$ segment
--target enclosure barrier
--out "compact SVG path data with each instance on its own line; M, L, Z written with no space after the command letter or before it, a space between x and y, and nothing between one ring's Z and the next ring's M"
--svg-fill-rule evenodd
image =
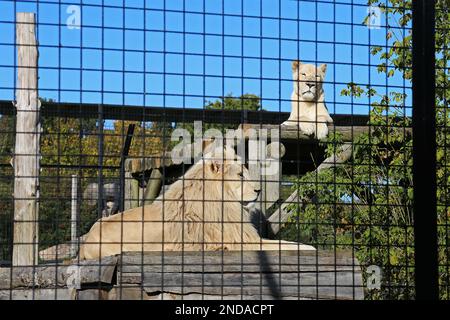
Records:
M357 300L368 298L437 299L439 295L449 297L447 166L447 62L436 69L436 48L446 51L447 43L435 45L448 30L437 30L442 36L435 39L435 5L445 2L412 1L411 6L391 1L392 7L380 5L379 9L401 14L406 23L396 29L404 39L395 41L397 34L388 32L380 50L392 50L376 71L386 75L384 84L370 82L375 73L373 61L341 63L345 68L351 68L351 82L360 75L354 75L353 68L367 67L367 101L359 105L354 103L361 93L354 82L343 83L336 80L340 63L333 52L332 61L317 58L317 46L330 44L348 46L361 46L377 54L377 47L358 43L352 30L350 42L326 41L313 40L303 41L303 45L316 41L315 56L305 60L314 63L333 62L333 80L323 83L348 93L352 114L329 114L334 122L328 124L328 138L317 139L318 130L314 133L303 131L297 126L280 125L292 114L281 111L283 82L293 80L284 78L281 70L288 61L298 76L299 57L281 58L282 46L278 58L262 57L264 40L298 41L282 37L283 22L299 22L300 18L267 18L260 12L256 15L215 12L211 16L234 19L261 19L260 31L266 30L263 19L278 22L279 34L266 37L261 34L244 37L244 21L240 35L187 31L183 16L183 31L166 30L166 15L181 12L167 7L149 9L145 6L136 11L164 13L163 28L157 32L183 35L183 47L187 36L198 35L223 38L221 53L207 54L206 49L191 55L227 59L238 57L225 52L225 37L238 38L241 45L241 75L225 75L222 61L222 76L212 76L206 72L207 63L203 62L203 94L188 94L189 81L185 77L201 77L185 67L186 54L183 50L183 71L168 71L166 55L180 54L167 49L164 37L162 71L130 71L127 75L143 74L143 105L125 105L127 91L125 83L125 67L118 71L122 76L122 104L103 103L104 96L116 93L105 89L104 72L112 72L101 62L101 88L87 93L101 93L101 103L84 102L82 79L78 90L66 89L80 94L80 102L41 101L38 92L38 70L81 71L84 67L39 67L34 14L19 12L15 18L17 58L13 58L17 74L15 101L0 100L0 120L12 115L14 148L11 163L0 163L1 168L13 171L10 177L14 185L12 213L13 238L7 243L1 243L3 252L12 249L11 261L0 261L0 300L30 299L107 300L136 299L146 300L217 299L324 299ZM165 125L191 124L196 119L223 129L227 123L243 131L244 143L249 144L251 130L272 130L277 137L269 136L265 156L273 161L270 150L276 150L280 157L275 160L279 172L272 175L262 175L260 166L249 170L250 181L258 183L256 203L249 211L258 221L252 221L262 238L276 239L285 237L317 246L317 251L286 250L264 251L200 251L128 252L95 260L80 261L79 250L93 221L129 209L164 202L164 195L172 183L182 178L190 166L177 164L171 158ZM244 75L245 60L258 60L261 101L264 81L279 81L279 91L278 102L280 111L244 110L245 98L237 98L241 108L226 110L224 97L215 96L220 106L206 105L201 109L187 108L189 98L208 98L206 84L220 78L224 96L225 80L240 82L243 89L247 80L256 80ZM148 75L174 76L183 75L182 94L173 94L184 107L168 108L165 77L161 97L163 107L146 107ZM63 219L69 220L70 232L56 241L46 233L48 246L42 246L39 228L53 222L55 230ZM56 198L70 215L61 219L57 207L52 221L45 221L39 211L41 204ZM163 126L153 138L161 139L162 151L152 155L146 154L147 128L154 129L160 122ZM55 145L47 155L58 159L41 164L42 142L44 135L54 135ZM63 155L62 136L76 136L80 146L77 154ZM244 55L244 42L261 40L260 57L254 58ZM42 198L41 182L53 178L57 181L57 195L48 194ZM131 53L153 54L162 52L146 49L123 49L108 50L123 53L123 65ZM84 207L89 201L81 189L95 179L95 187L84 191L94 199L96 216ZM65 200L59 188L63 178L71 179L71 193ZM43 118L57 119L56 132L43 132ZM100 29L155 32L144 24L143 29L106 27L103 20ZM60 118L79 120L79 126L61 129ZM278 74L262 75L265 63L278 65ZM412 84L413 107L410 113L406 96L410 79ZM79 157L79 164L61 164L61 156ZM371 108L367 115L353 115L355 106ZM413 65L408 59L392 62L389 57L410 54ZM92 155L84 150L83 138L96 148ZM122 124L121 130L104 128L107 120L115 120L108 125ZM111 138L117 153L108 151L105 138ZM355 26L354 20L348 23L337 22L333 11L333 25ZM316 17L302 20L311 23L330 24ZM51 178L40 172L50 168L56 169ZM436 87L435 72L444 74L439 81L442 87ZM392 175L391 168L404 170L404 175ZM96 157L96 164L83 164L88 157ZM399 107L402 111L393 117L388 110ZM375 102L381 95L372 92L373 88L385 93L380 102ZM129 154L130 148L138 144L142 150ZM182 15L197 15L185 8L183 3ZM335 93L325 101L338 104ZM316 69L314 78L308 86L318 86ZM125 130L125 121L139 122ZM333 3L350 7L352 14L356 4ZM436 157L436 139L441 139L438 148L439 161ZM80 52L94 49L80 44ZM392 79L395 72L402 73L402 79ZM283 227L295 225L288 235ZM104 170L115 171L106 179ZM402 92L392 97L391 88ZM83 170L91 170L91 175L83 176ZM412 16L412 45L409 37ZM364 178L355 182L356 172ZM62 92L59 76L58 99ZM112 7L102 3L100 10ZM0 203L8 192L2 191ZM282 175L295 176L288 181ZM68 48L58 43L58 50ZM73 170L62 175L62 169ZM315 1L316 6L328 2ZM443 170L437 180L437 170ZM300 179L309 175L311 180Z
M166 300L193 299L243 299L247 300L260 299L320 299L361 300L364 296L361 270L359 264L351 252L336 252L258 251L236 252L231 251L219 252L164 252L128 253L103 259L66 265L44 265L36 267L0 268L0 300L15 299L25 299L126 300L130 299L149 300L162 299Z

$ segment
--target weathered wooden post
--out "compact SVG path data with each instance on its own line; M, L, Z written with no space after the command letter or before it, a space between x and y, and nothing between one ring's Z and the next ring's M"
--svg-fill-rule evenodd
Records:
M13 265L18 266L34 265L38 263L38 216L39 194L40 150L40 102L38 98L37 67L38 54L35 33L35 13L20 13L16 14L16 39L18 55L18 79L15 106L17 110L16 123L16 135L14 161L14 216Z
M152 203L158 196L160 192L163 182L164 177L163 176L159 168L153 168L151 174L144 195L144 197L142 205L147 205Z
M282 166L281 159L285 153L285 146L279 142L279 136L278 131L272 129L271 136L274 142L267 144L268 137L267 134L267 130L261 128L258 141L257 136L256 132L246 133L251 134L248 145L249 151L249 163L253 163L249 167L250 175L253 181L259 185L261 192L258 202L255 207L256 209L260 211L267 217L266 213L271 206L280 198L280 184L282 172Z
M291 204L300 203L304 200L299 198L297 190L295 190L275 212L268 218L269 230L269 235L273 237L279 232L284 223L288 222L288 218L296 211L289 211L288 209ZM351 143L344 143L336 152L336 154L332 155L324 160L314 171L317 174L326 169L336 167L343 164L351 158L353 150Z
M134 178L130 172L125 172L125 181L124 186L125 184L124 197L124 210L126 210L140 206L139 205L139 184L138 180L134 179Z

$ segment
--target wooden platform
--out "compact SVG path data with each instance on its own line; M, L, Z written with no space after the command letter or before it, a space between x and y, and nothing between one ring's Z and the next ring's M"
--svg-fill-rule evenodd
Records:
M294 251L236 251L232 252L163 252L125 253L120 256L108 257L100 261L85 261L79 264L63 265L41 265L37 267L0 268L0 300L19 299L72 299L76 300L97 299L113 300L124 299L143 299L147 300L162 299L306 299L330 299L359 300L364 298L361 269L351 252L311 251L298 252Z
M285 145L291 143L300 144L312 144L316 149L319 141L313 137L304 134L295 126L285 126L265 124L243 124L238 127L244 132L244 138L248 139L250 130L267 130L268 137L270 140L272 130L275 130L279 136L281 142ZM169 167L173 165L170 151L163 155L151 157L130 157L125 160L125 170L133 174L154 169L155 168L159 169L163 167ZM329 125L329 135L336 133L340 134L343 141L350 142L354 140L359 135L363 133L370 132L371 127L367 126L341 126ZM312 151L303 146L302 149L304 154L308 154Z
M238 127L243 131L245 139L249 139L255 133L262 134L264 129L270 142L272 131L279 136L279 145L283 148L282 159L278 162L279 168L279 173L271 176L261 176L260 168L253 168L255 172L250 172L253 180L262 182L261 188L262 190L261 197L264 203L259 210L264 213L279 199L281 175L302 175L315 169L316 164L320 164L325 158L324 146L319 144L318 140L301 132L297 126L286 126L270 124L242 124ZM162 186L170 184L184 174L190 165L175 164L172 160L171 152L166 152L158 156L146 157L129 157L124 161L125 177L125 194L124 208L128 209L151 203L160 193ZM329 131L332 136L336 131L340 133L345 141L352 141L355 137L363 132L367 132L370 128L366 126L355 126L329 125ZM201 144L195 148L191 150L202 150L201 141L196 141L192 144ZM202 154L192 154L193 158Z

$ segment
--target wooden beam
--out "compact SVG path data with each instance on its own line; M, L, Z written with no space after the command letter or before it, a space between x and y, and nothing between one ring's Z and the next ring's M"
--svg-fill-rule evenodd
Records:
M35 15L31 13L24 13L18 12L16 18L17 23L16 30L16 39L18 50L18 78L15 107L17 111L16 122L16 135L14 161L14 225L13 258L12 262L14 266L26 266L38 264L38 213L40 158L40 102L38 98L37 65L38 53L35 32Z
M159 121L166 122L192 122L195 120L201 120L206 123L214 123L223 124L225 119L226 123L247 123L280 124L289 118L290 112L271 111L231 110L221 110L170 106L166 106L122 105L103 104L102 109L104 113L103 120L110 120L151 121L157 122ZM87 103L51 102L47 101L42 103L42 115L45 117L61 117L91 119L98 119L98 104L94 103ZM350 125L358 126L367 124L368 119L368 115L348 114L331 114L335 125L341 126ZM15 115L15 110L11 106L11 102L6 100L0 100L0 115Z
M288 211L287 208L292 204L301 202L302 200L298 198L297 190L295 190L286 200L268 219L269 231L272 235L276 235L279 231L282 225L286 222L293 212ZM351 157L352 153L352 144L348 143L340 147L338 151L333 155L324 160L316 169L314 172L317 174L322 171L336 166L345 163Z
M159 168L153 168L144 194L143 204L141 205L147 205L152 203L158 196L160 192L161 188L164 178Z
M351 270L354 266L355 261L350 251L339 251L335 254L325 251L300 251L291 250L287 251L245 251L244 255L239 251L215 252L188 251L182 252L164 252L164 255L152 252L145 252L144 254L137 252L123 252L120 267L120 272L124 275L131 275L132 273L153 272L167 272L171 273L190 272L201 272L205 273L216 272L253 272L257 273L262 272L318 272L335 270L337 265L342 270ZM320 264L316 263L320 260Z
M240 251L225 251L141 252L125 252L120 256L106 257L100 260L78 261L71 265L61 265L51 264L34 267L0 268L0 299L35 297L43 299L53 299L58 290L64 289L68 293L63 297L70 299L140 299L151 297L156 298L160 294L170 294L171 298L183 299L187 294L196 295L202 294L204 299L234 297L238 299L260 298L277 299L364 299L364 292L361 268L352 251L290 251L248 251L244 254Z
M112 284L112 283L118 260L117 256L111 256L97 260L81 261L77 264L69 265L52 264L39 266L25 266L10 268L0 268L0 290L10 290L18 288L37 288L41 287L46 288L65 287L72 284L71 281L78 281L82 284L88 284L99 283Z
M295 126L281 126L277 124L243 124L239 126L243 131L246 138L250 137L246 130L253 129L257 130L260 129L268 129L268 137L270 137L270 130L274 130L280 133L280 140L300 140L306 142L318 142L315 138L304 134ZM333 136L334 133L338 133L342 135L342 140L345 142L350 142L354 141L356 137L363 133L369 133L374 131L376 126L339 126L334 124L328 126L329 130L329 136ZM413 128L405 128L405 132L411 133Z
M244 255L239 251L211 252L165 252L123 253L118 269L117 285L121 287L142 287L150 296L160 293L170 293L174 297L182 298L187 294L201 294L211 297L223 298L237 295L241 299L263 295L268 298L283 299L297 298L308 299L364 299L363 283L361 269L358 262L350 251L289 251L246 251Z
M255 209L263 213L267 218L266 213L271 206L279 199L280 187L280 183L282 172L282 163L280 159L284 156L286 150L283 144L278 142L272 142L267 145L265 153L258 150L260 159L249 159L253 164L249 166L249 172L251 178L261 191L257 201L255 203ZM249 142L247 147L247 149L254 148L259 148L264 145L258 144L253 144Z
M124 210L126 210L134 208L139 206L139 184L138 180L135 179L130 172L125 172L125 180L124 201Z

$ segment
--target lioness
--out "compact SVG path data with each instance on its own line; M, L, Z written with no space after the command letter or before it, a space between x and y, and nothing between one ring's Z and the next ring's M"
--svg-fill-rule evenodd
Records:
M80 259L91 259L118 254L124 251L149 251L208 250L299 250L315 250L313 246L303 245L292 242L262 239L251 222L249 214L244 208L257 200L260 191L250 179L249 173L236 156L232 147L214 149L191 167L181 179L177 181L153 204L128 210L106 218L102 218L93 225L80 249Z
M299 126L300 131L308 135L314 134L317 139L322 139L326 137L328 133L327 123L332 123L333 121L329 114L324 101L324 93L322 85L325 76L327 65L323 64L317 68L315 65L302 63L297 60L292 63L293 78L294 82L293 91L291 97L291 113L289 119L281 124L287 126Z

